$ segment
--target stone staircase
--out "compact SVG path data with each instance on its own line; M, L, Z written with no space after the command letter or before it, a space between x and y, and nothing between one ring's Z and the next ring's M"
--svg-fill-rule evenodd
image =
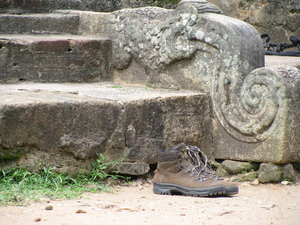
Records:
M55 166L59 172L77 173L91 169L91 164L99 153L104 154L107 161L121 160L115 167L123 174L140 175L148 172L151 164L157 164L157 149L169 149L181 142L198 146L210 157L245 161L283 163L295 162L300 158L299 140L292 136L299 134L298 100L297 89L300 84L299 71L291 67L263 68L263 54L260 50L260 40L254 29L246 24L217 14L200 14L183 5L176 12L160 9L149 9L125 10L117 14L69 10L67 6L60 10L52 9L52 13L14 13L4 11L0 18L0 169L20 165L32 169L42 166ZM288 60L289 65L299 68L298 57L292 62ZM277 64L273 57L265 59L267 65ZM251 36L253 42L244 42L243 36ZM285 64L284 60L278 58L279 64ZM135 35L131 33L137 29L136 25L140 26Z
M72 14L58 13L46 14L22 14L20 15L0 14L0 21L1 25L0 30L0 52L2 72L0 76L0 82L16 82L20 81L37 82L97 82L110 80L109 67L110 69L111 41L106 37L92 36L88 34L82 35L83 31L80 30L80 17L77 13Z
M89 169L92 161L97 158L97 154L105 152L107 161L122 160L116 167L121 173L135 175L146 174L149 170L149 164L157 163L157 151L161 148L170 148L179 142L184 142L203 147L207 155L212 156L212 139L211 128L209 104L209 100L206 94L182 90L176 90L154 89L148 86L139 86L115 84L110 66L112 53L111 40L105 36L104 28L100 26L94 29L88 23L90 14L99 19L105 17L106 13L99 13L75 11L58 11L50 14L24 14L18 15L0 14L0 65L1 69L0 78L0 166L4 168L20 165L33 169L38 166L55 166L58 171L73 173ZM96 33L103 33L104 37L93 35Z

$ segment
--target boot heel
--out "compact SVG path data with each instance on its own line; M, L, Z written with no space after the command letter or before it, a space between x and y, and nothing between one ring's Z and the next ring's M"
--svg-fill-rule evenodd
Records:
M171 191L170 189L166 189L158 186L158 185L154 183L153 190L154 193L157 194L168 195L172 195Z

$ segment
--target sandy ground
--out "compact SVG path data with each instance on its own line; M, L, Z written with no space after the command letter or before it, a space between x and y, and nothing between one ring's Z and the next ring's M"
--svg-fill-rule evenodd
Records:
M266 225L270 224L291 225L299 224L300 220L300 183L291 185L275 184L261 184L254 186L247 183L238 183L240 190L239 194L229 197L193 197L158 195L152 193L152 184L147 184L134 187L114 187L115 193L108 193L104 192L96 193L86 193L80 200L49 201L45 200L37 203L32 203L27 206L0 206L0 225L28 225L32 224L63 225L77 225L81 224L88 225L112 224L133 225L138 224L167 225L181 224L179 225L192 224L227 224L232 225L237 224ZM46 210L49 205L52 210Z

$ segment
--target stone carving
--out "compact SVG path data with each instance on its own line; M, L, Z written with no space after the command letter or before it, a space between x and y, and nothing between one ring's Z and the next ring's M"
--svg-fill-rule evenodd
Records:
M223 12L216 6L204 0L183 0L179 2L177 6L177 9L183 8L187 8L191 6L195 7L196 8L198 13L218 13L222 14Z
M251 76L244 81L236 76L234 73L246 74L256 67L256 65L247 65L240 67L242 65L241 56L236 54L232 56L232 50L229 49L229 44L239 50L242 46L238 46L235 38L229 39L226 33L217 30L216 25L221 25L212 22L216 15L200 16L200 13L212 12L221 13L218 8L204 1L196 1L186 0L180 2L176 10L170 10L154 7L150 7L135 9L126 9L115 12L112 23L116 24L116 28L117 32L113 34L114 46L114 66L118 69L127 69L133 58L141 64L149 76L150 81L159 75L165 67L177 61L188 59L192 59L196 53L202 56L196 63L198 68L195 70L196 76L201 76L202 71L197 70L199 68L207 66L204 64L210 63L206 58L210 58L217 62L216 65L209 64L206 73L209 73L209 79L206 91L210 93L213 86L212 92L216 113L223 126L233 134L237 132L246 135L261 133L261 126L268 126L257 124L252 118L250 123L254 123L256 127L249 128L245 125L241 126L243 122L235 120L238 113L242 116L242 121L248 116L243 112L237 112L236 109L237 104L249 105L249 102L241 102L235 97L239 89L243 82L247 85ZM224 16L219 19L227 19L229 25L236 25L243 32L251 37L256 34L254 30L247 31L243 26L249 29L244 23L239 24L234 20ZM237 139L252 141L253 138L245 138L241 135L234 135ZM262 58L262 51L260 51L258 57ZM217 71L222 71L219 75ZM247 91L241 92L247 94ZM232 36L236 34L232 32Z
M149 7L134 9L125 9L114 12L114 18L111 22L116 25L117 32L111 35L112 39L115 40L113 65L119 69L124 69L128 67L132 57L139 61L145 67L147 74L159 73L163 67L170 64L175 61L184 59L191 58L196 51L202 49L200 44L191 42L194 40L201 39L204 33L195 30L194 26L198 18L198 12L221 12L218 8L208 4L206 1L182 1L177 10L171 10L155 7Z
M7 151L15 146L31 146L48 154L44 161L48 163L48 158L57 153L86 162L96 156L97 152L108 150L108 160L113 160L122 155L126 162L157 163L157 148L168 148L182 141L199 146L216 158L249 161L283 163L300 161L300 107L300 73L296 68L283 66L264 67L264 51L259 33L247 23L222 15L219 9L205 1L184 0L180 2L176 9L165 9L154 7L121 10L111 13L104 13L58 10L56 15L18 15L3 17L19 22L21 17L26 25L33 17L51 24L49 31L53 34L62 33L61 29L55 29L64 19L73 28L67 32L78 35L75 39L54 39L54 35L45 39L32 39L27 37L17 42L3 39L1 49L3 60L7 57L12 61L4 61L11 73L4 72L4 82L12 81L12 75L17 71L16 79L21 73L27 76L17 80L52 81L58 82L67 81L89 82L96 81L112 81L121 84L140 84L143 90L145 84L170 89L184 89L196 91L191 97L177 92L177 98L171 96L164 98L161 93L151 98L149 92L143 101L130 100L122 93L120 99L107 103L100 100L82 96L68 96L67 92L61 98L45 97L40 103L31 97L31 92L24 91L23 95L30 99L29 106L6 107L9 103L7 95L0 95L3 99L0 125L1 147ZM38 73L33 76L33 69L40 72L44 68L48 75ZM20 33L32 32L29 26ZM14 26L10 33L21 30ZM49 120L45 125L45 118L54 118L56 121ZM45 33L44 26L40 26L41 34ZM65 48L57 48L57 43L61 44ZM31 101L38 105L32 108ZM80 35L86 35L87 39L83 39ZM26 60L29 58L46 60ZM77 69L82 67L84 74ZM20 94L13 95L17 100ZM73 167L79 164L68 164ZM18 151L15 157L20 157ZM53 162L57 163L56 157Z
M281 121L283 112L286 106L285 102L287 98L286 93L286 83L293 83L294 80L299 79L300 71L292 67L264 67L253 71L243 80L242 84L236 86L239 88L235 91L232 87L233 81L225 78L223 82L219 84L214 97L215 111L222 126L236 139L246 142L256 142L263 141L269 137L276 129L276 128Z
M287 151L299 152L296 141L292 140L289 146L281 146L274 157L270 152L274 151L268 145L275 147L273 143L284 143L288 140L284 137L287 131L281 127L287 123L286 110L290 108L296 107L288 103L287 96L287 86L291 79L298 79L300 70L290 67L264 67L264 53L259 33L250 25L241 21L222 15L218 8L204 1L185 0L180 2L175 10L170 10L153 7L134 9L126 9L114 12L110 22L115 31L108 35L114 40L113 47L114 66L121 81L129 81L128 74L134 74L131 66L134 62L136 67L140 65L147 77L142 81L159 87L187 89L193 89L211 94L214 113L217 119L215 123L215 152L217 157L243 160L285 162L292 159L287 156ZM251 143L262 143L268 154L259 154L260 147ZM238 147L244 149L233 153L231 149ZM141 73L136 73L135 78L130 80L137 80ZM244 154L245 149L244 145L247 145L248 153ZM223 145L226 138L227 145ZM299 159L300 154L296 154Z

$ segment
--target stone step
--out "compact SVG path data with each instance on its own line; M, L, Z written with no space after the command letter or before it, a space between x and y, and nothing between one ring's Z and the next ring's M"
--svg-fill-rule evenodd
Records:
M0 33L7 34L77 34L79 27L80 19L79 15L73 14L52 13L48 14L23 14L19 15L15 14L0 14Z
M126 7L128 2L127 0L100 0L102 1L96 0L37 0L5 0L0 1L0 13L26 13L31 12L35 13L39 12L46 13L58 9L63 9L84 10L104 12L114 11L122 7ZM133 5L134 3L129 4ZM146 5L146 3L143 4Z
M97 159L97 153L106 153L106 160L111 161L120 159L124 162L118 169L123 169L122 173L134 173L129 171L136 171L134 175L146 173L149 169L149 164L157 164L157 153L159 149L170 149L177 143L186 142L192 145L201 146L208 156L212 156L212 127L209 100L207 94L192 92L192 91L155 89L139 86L125 86L103 82L105 83L82 84L53 84L29 83L0 85L0 168L20 165L34 169L38 164L42 166L55 166L63 171L78 169L88 169L91 165L91 161Z
M93 82L106 81L110 80L111 46L111 40L101 37L84 37L77 35L0 35L0 83L12 83L21 81L44 82Z
M288 66L292 66L298 68L296 69L300 69L300 57L281 56L271 55L266 55L265 58L265 66L283 65Z

